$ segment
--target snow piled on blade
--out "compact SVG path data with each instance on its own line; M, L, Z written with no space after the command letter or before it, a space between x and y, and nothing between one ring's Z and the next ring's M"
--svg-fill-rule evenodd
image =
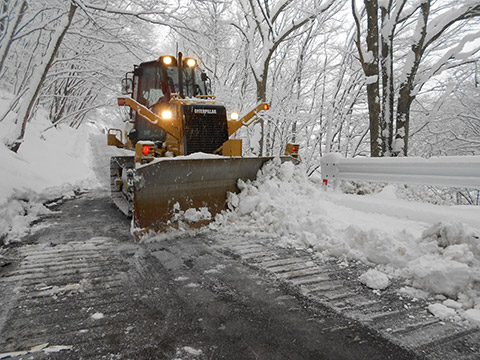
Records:
M211 220L211 215L207 207L203 207L198 209L192 208L182 211L178 202L173 206L175 212L170 222L176 223L181 222L193 223L198 222L204 220ZM184 228L181 225L180 228Z
M461 307L454 309L456 314L475 319L476 313L466 312L467 309L480 309L480 223L475 228L465 224L480 218L479 207L452 207L424 204L397 199L389 185L383 193L372 195L349 195L333 192L325 192L318 181L310 180L300 166L287 162L281 164L279 158L263 166L255 181L239 182L240 194L230 194L228 204L230 210L217 215L210 228L231 235L250 236L273 239L281 246L307 249L321 256L335 257L359 260L377 269L362 276L359 281L374 289L384 289L390 285L389 278L402 278L407 288L417 288L419 293L437 294L457 300ZM433 308L443 317L451 311L438 311L438 307ZM453 218L457 219L453 224L444 220ZM465 223L461 222L463 216Z

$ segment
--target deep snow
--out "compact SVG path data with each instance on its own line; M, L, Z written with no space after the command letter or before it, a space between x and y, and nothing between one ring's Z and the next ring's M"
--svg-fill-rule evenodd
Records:
M254 182L240 182L241 193L229 195L229 210L218 215L208 228L201 230L243 236L254 236L259 239L276 239L279 246L303 248L320 257L334 257L342 261L359 260L370 265L371 269L357 280L376 291L387 288L393 278L404 280L405 286L399 291L404 295L434 299L429 309L436 316L462 321L466 319L480 326L480 206L442 206L405 200L398 197L398 188L390 184L379 193L368 195L350 195L323 189L320 178L307 178L301 166L275 161L265 165ZM49 124L40 113L28 127L26 139L18 155L13 153L0 143L0 237L6 242L18 241L30 228L30 223L39 215L51 211L41 204L47 199L61 195L69 196L75 188L88 189L105 187L105 179L96 178L94 168L104 167L107 177L108 151L102 127L87 122L78 132L66 126L51 129L39 136ZM191 210L184 212L180 219L185 221L209 217L205 209ZM96 153L92 154L90 141L94 142ZM164 235L148 239L160 241Z

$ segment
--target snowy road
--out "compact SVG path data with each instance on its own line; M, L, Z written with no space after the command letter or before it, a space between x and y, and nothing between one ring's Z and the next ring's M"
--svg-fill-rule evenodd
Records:
M339 315L331 309L310 300L287 283L274 280L270 275L240 259L252 251L252 246L245 242L250 251L244 251L235 244L231 246L206 235L186 236L161 242L142 245L135 244L129 236L129 223L102 194L84 194L78 198L53 207L57 213L43 220L35 233L23 241L22 245L8 250L5 257L11 260L1 268L0 289L3 295L0 301L0 359L29 352L28 359L97 359L104 358L129 359L413 359L413 355L372 332L357 322Z
M480 329L462 320L454 322L433 316L427 309L429 304L453 313L452 318L471 310L459 309L456 313L452 307L464 305L444 297L428 298L429 303L406 296L398 291L405 286L405 277L395 275L408 271L418 255L430 260L425 265L442 264L451 257L466 262L460 270L468 269L472 275L464 285L471 290L465 300L476 299L478 261L475 236L460 225L445 228L458 237L453 243L441 243L424 229L437 229L433 222L456 213L464 223L477 227L478 209L446 209L398 201L384 191L380 196L360 197L326 193L287 167L268 167L257 184L244 184L244 191L235 198L236 210L226 213L208 228L192 234L185 232L157 236L141 244L134 243L130 234L130 223L113 205L108 194L108 158L117 151L105 146L104 137L92 137L91 167L99 182L92 179L88 192L50 206L52 213L45 211L43 217L33 225L31 234L0 250L0 358L45 359L395 359L480 359ZM358 280L374 262L390 265L388 287L382 291L369 289ZM449 267L432 273L432 283L447 273L450 286L456 285Z
M190 236L186 234L148 244L134 244L129 233L129 222L113 206L105 193L86 193L75 199L53 207L57 212L36 225L37 231L3 255L8 260L0 270L0 303L0 358L13 351L30 352L28 359L277 359L472 359L478 357L480 330L442 322L427 313L423 304L399 298L394 289L376 294L354 281L365 268L359 264L344 265L319 259L307 252L281 248L264 239L228 237L212 231Z

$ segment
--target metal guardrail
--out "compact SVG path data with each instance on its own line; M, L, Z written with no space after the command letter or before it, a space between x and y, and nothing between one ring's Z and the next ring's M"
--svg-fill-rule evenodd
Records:
M343 158L340 154L330 153L321 158L321 171L323 184L335 183L339 180L350 180L425 185L480 189L480 156L459 156L437 157L427 159L415 157L377 158Z

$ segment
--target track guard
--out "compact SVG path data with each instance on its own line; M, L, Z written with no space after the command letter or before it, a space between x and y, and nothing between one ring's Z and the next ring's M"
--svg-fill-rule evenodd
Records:
M130 216L133 214L133 200L134 194L132 182L128 180L126 176L127 172L132 172L135 166L135 161L133 156L117 156L110 159L111 193L112 199L115 204L125 215ZM130 182L130 186L127 185Z

